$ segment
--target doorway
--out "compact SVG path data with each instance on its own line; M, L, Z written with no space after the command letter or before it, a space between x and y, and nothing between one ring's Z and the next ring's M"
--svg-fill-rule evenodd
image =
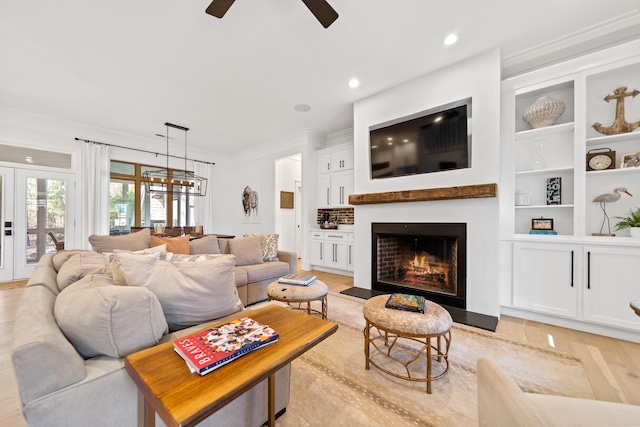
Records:
M299 153L275 160L275 178L276 208L274 214L274 232L279 235L278 243L279 249L287 251L295 251L299 257L301 255L302 225L301 223L302 215L299 210L303 209L302 200L302 177L301 154ZM283 195L293 196L293 205L289 204L283 205L281 202Z
M0 167L0 281L8 281L28 278L33 272L38 261L45 253L54 253L64 245L64 241L74 241L73 229L70 225L69 212L73 212L72 189L74 185L74 174L68 173L7 167Z

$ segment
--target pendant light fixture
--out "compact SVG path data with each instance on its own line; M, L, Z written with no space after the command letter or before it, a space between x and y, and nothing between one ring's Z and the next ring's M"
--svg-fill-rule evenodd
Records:
M188 128L167 122L165 123L166 129L167 165L166 169L146 171L142 174L145 189L148 193L165 194L185 194L193 196L206 196L208 180L193 173L187 171L187 134ZM184 171L174 170L170 176L169 161L169 128L172 128L184 131L184 143L185 147L184 160Z

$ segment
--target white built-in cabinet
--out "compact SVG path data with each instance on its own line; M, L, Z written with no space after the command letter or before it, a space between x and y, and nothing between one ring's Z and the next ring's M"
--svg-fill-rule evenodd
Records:
M353 271L353 267L352 260L353 232L333 230L314 230L310 232L311 244L311 264L318 267L323 267L335 270Z
M640 247L634 248L614 246L585 245L583 256L583 268L585 276L583 287L583 299L584 303L583 314L584 320L591 322L640 331L640 318L630 308L628 303L632 300L637 300L640 290L638 275L638 268L640 257Z
M354 153L353 149L347 149L331 153L331 172L337 172L354 169L353 168Z
M335 151L335 147L317 151L318 182L317 191L317 200L318 208L334 208L349 207L348 200L348 196L353 193L353 148L343 149Z
M543 315L539 320L590 331L590 324L607 326L593 330L599 333L610 331L613 336L620 332L640 331L640 318L629 308L629 301L640 298L638 267L640 263L640 239L631 238L628 230L614 230L618 216L626 215L631 208L640 207L640 167L621 167L622 155L640 152L640 129L625 134L603 135L591 127L596 122L609 127L616 117L616 99L603 100L617 88L626 86L628 93L640 88L640 41L635 41L543 69L507 79L502 84L500 204L501 208L501 238L504 248L511 251L510 262L506 263L508 283L504 283L503 312L513 315L532 313ZM522 118L522 113L542 95L564 101L567 110L553 125L533 130ZM586 155L592 149L610 149L616 152L615 169L587 172ZM607 233L609 229L601 207L592 199L624 186L634 197L623 194L618 202L606 204L612 236L596 235ZM529 234L533 218L552 218L556 235ZM624 102L626 122L640 121L640 97L627 96ZM556 205L547 205L547 179L561 178L561 203Z
M577 313L577 290L575 262L578 255L576 245L521 242L515 242L514 247L514 258L513 305L517 307L570 318L575 318Z

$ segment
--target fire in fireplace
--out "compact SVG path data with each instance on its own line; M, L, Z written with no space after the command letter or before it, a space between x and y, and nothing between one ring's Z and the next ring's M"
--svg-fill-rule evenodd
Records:
M400 292L421 295L435 302L466 309L466 224L462 223L372 223L372 276L373 284L372 289L387 292Z

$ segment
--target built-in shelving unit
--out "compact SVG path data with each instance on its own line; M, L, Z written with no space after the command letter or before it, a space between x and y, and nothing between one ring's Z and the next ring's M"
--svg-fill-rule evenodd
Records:
M501 225L502 246L511 257L502 276L508 279L502 313L639 341L640 318L628 310L629 300L639 297L636 267L640 261L640 239L630 238L628 230L615 230L617 217L640 205L640 167L625 167L620 163L624 155L640 152L640 128L628 133L607 135L598 132L593 125L612 126L620 109L617 98L610 97L618 87L626 87L626 94L640 88L640 41L633 42L508 79L502 85L502 112ZM567 109L553 125L533 130L522 118L522 113L542 96L563 100ZM616 155L613 169L588 172L586 160L588 151L596 149L611 149ZM529 235L533 218L552 218L557 235ZM627 122L640 121L640 96L625 96L624 115ZM546 188L548 178L561 178L561 203L547 205ZM593 199L602 194L611 194L618 187L626 188L633 197L622 194L618 201L605 204L605 210ZM602 236L609 233L609 223L613 236Z

